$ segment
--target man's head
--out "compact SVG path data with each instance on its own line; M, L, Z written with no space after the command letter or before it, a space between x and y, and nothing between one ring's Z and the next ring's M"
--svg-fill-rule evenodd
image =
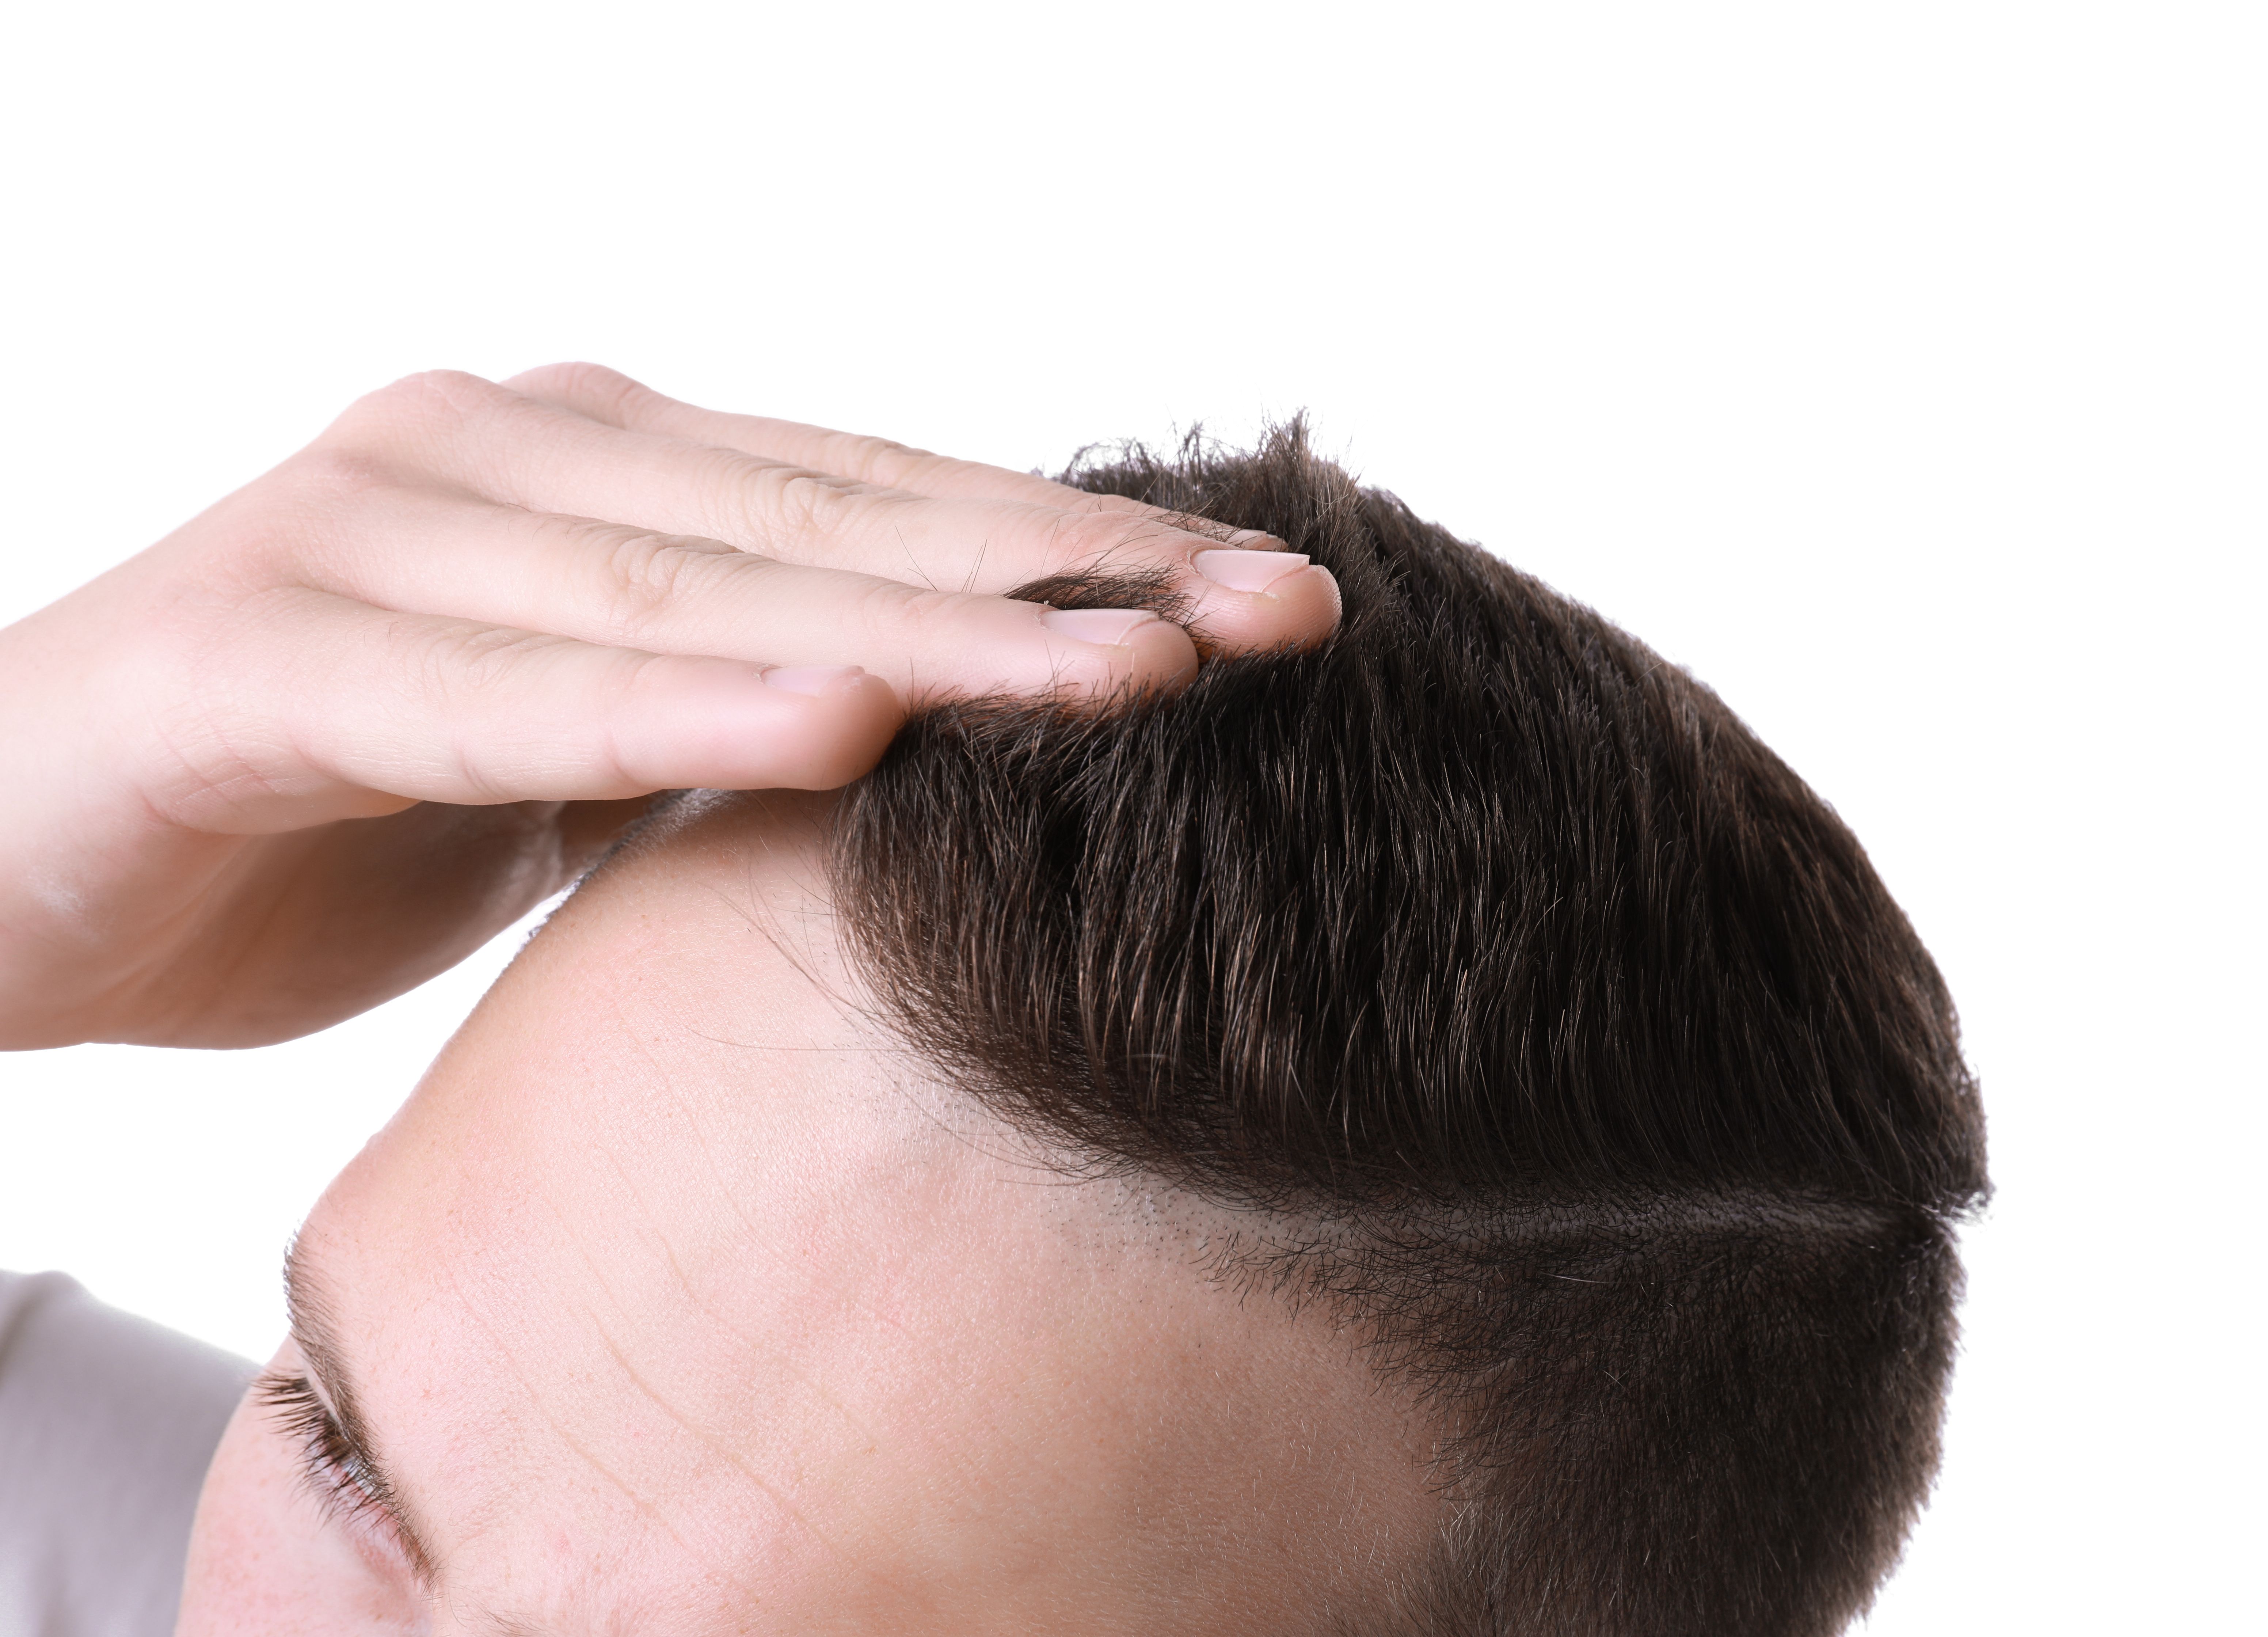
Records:
M1609 626L1313 460L1294 431L1249 457L1130 455L1075 481L1273 533L1333 570L1346 603L1340 635L1314 651L1209 663L1188 691L1096 712L992 702L931 712L839 803L749 797L681 802L615 858L537 940L311 1220L294 1263L298 1344L226 1441L202 1518L186 1629L412 1629L428 1582L439 1630L1822 1633L1859 1607L1892 1558L1932 1471L1957 1274L1948 1225L1983 1192L1981 1122L1937 974L1845 830L1710 694ZM278 1422L295 1418L358 1516L319 1523ZM1110 580L1031 587L1042 600L1125 606L1142 588Z

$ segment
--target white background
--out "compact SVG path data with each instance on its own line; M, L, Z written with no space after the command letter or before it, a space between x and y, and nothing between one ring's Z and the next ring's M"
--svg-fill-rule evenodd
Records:
M1040 8L311 7L15 7L0 45L3 621L23 614L148 542L295 448L360 392L437 364L497 375L562 357L599 358L691 400L873 431L976 459L1053 468L1085 441L1206 421L1230 437L1304 405L1326 446L1418 507L1606 610L1716 686L1851 820L1950 976L1990 1107L1998 1203L1968 1239L1972 1288L1943 1481L1873 1633L2256 1631L2260 1438L2256 1192L2261 1141L2257 657L2264 520L2264 77L2260 11L2173 3L1272 7L1119 4ZM0 1265L72 1269L105 1298L255 1355L279 1332L275 1265L287 1232L510 954L506 940L453 975L328 1035L256 1053L198 1054L97 1047L0 1058Z

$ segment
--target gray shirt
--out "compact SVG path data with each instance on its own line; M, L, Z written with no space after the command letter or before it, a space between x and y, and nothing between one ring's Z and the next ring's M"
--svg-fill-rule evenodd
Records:
M0 1274L0 1637L168 1637L174 1624L189 1529L204 1472L222 1431L255 1368L250 1363L102 1304L62 1273Z

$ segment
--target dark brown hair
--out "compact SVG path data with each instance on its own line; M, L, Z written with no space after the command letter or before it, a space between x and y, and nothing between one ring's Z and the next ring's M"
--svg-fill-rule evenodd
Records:
M1891 1565L1933 1471L1959 1279L1950 1228L1985 1191L1982 1117L1941 978L1849 831L1708 689L1605 621L1316 459L1296 424L1245 455L1190 442L1169 460L1135 446L1076 464L1064 481L1278 535L1338 576L1346 612L1340 632L1312 650L1210 660L1188 690L1095 711L991 701L925 712L840 808L831 872L850 944L899 1033L985 1102L1091 1161L1151 1172L1253 1213L1240 1273L1337 1303L1373 1334L1376 1366L1418 1386L1455 1433L1441 1478L1460 1502L1449 1538L1364 1630L1771 1637L1838 1630ZM1061 606L1160 604L1162 592L1103 575L1026 588Z

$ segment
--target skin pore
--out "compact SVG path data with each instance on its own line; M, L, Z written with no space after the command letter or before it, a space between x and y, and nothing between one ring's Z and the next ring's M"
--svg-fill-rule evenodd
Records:
M654 826L590 881L497 985L396 1117L335 1183L306 1222L291 1264L296 1331L225 1436L200 1508L180 1630L184 1633L1310 1633L1355 1616L1441 1529L1426 1419L1374 1379L1329 1314L1214 1283L1202 1270L1213 1207L1121 1179L1073 1179L884 1039L861 1014L828 921L815 839L826 798L774 795L694 800ZM309 1432L316 1457L344 1458L345 1472L309 1479ZM344 1449L337 1427L351 1422L368 1448Z

